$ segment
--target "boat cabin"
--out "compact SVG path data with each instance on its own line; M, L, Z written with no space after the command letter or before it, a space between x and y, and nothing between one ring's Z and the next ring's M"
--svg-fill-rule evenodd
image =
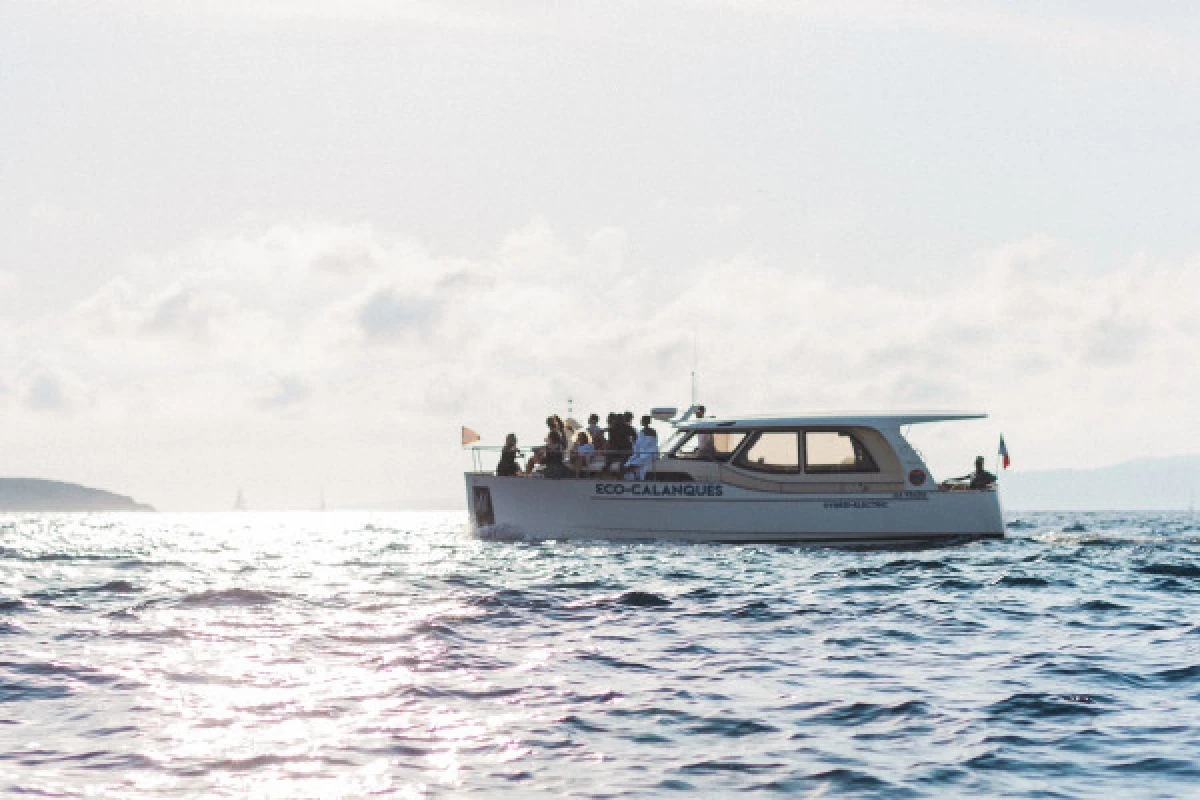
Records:
M753 490L802 493L861 492L889 492L934 489L926 465L902 434L902 428L915 423L982 418L983 414L910 414L703 419L680 423L647 478L717 482Z

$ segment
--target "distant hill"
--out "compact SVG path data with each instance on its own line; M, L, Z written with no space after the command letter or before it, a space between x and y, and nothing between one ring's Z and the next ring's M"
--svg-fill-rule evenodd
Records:
M1141 459L1101 468L1076 470L1064 469L1011 472L1001 475L1001 498L1006 510L1183 510L1200 497L1200 454L1152 459Z
M136 502L132 498L101 490L64 482L27 478L0 478L0 511L45 512L144 511L154 511L152 506Z

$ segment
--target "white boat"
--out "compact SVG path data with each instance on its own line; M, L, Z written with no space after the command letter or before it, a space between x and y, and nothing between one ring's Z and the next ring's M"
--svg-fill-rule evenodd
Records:
M936 484L922 458L902 434L912 424L984 418L978 413L898 413L689 419L673 422L676 431L642 481L585 472L558 480L534 476L499 476L478 467L465 475L471 523L480 536L494 538L561 539L663 539L710 542L898 546L956 542L1005 535L996 486L978 489L951 482Z

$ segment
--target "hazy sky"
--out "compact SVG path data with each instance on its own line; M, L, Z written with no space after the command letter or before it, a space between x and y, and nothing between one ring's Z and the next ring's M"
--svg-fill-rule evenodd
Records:
M1193 2L670 0L659 2L408 2L391 0L0 0L0 473L83 481L171 509L228 508L239 485L255 507L315 507L323 490L331 506L422 507L462 504L460 423L497 443L509 429L532 441L548 411L632 409L688 402L693 336L698 343L701 398L716 412L982 408L992 419L925 430L917 439L940 475L966 471L976 451L991 455L1003 430L1018 468L1103 465L1134 457L1200 451L1200 314L1200 11Z

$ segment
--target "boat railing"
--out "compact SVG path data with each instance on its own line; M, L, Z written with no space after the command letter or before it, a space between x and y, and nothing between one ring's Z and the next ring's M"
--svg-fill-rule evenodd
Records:
M608 450L588 455L584 462L566 452L563 458L564 471L557 476L545 474L544 465L534 464L532 471L526 471L527 460L544 447L517 450L519 477L555 477L567 479L639 480L629 476L633 469L625 464L634 454L646 458L644 480L691 480L690 476L683 477L680 463L660 453L645 453L633 450ZM763 475L755 475L750 481L754 489L785 494L824 493L847 494L882 493L905 490L903 480L849 480L815 483L773 480ZM495 474L503 446L471 446L473 472L479 474ZM747 477L719 459L703 461L716 467L715 482L747 486ZM934 485L930 490L964 492L996 492L996 484L986 487L973 487L960 479L952 479ZM669 468L663 469L662 461L673 460Z
M602 475L619 479L634 468L625 466L626 462L635 455L646 459L646 478L652 480L658 478L659 464L665 457L660 453L650 453L634 450L607 450L587 455L586 460L582 460L568 452L563 453L564 478L590 478ZM488 446L479 445L471 447L473 471L477 473L494 474L504 446ZM545 450L544 446L517 450L518 466L523 476L541 476L545 471L537 469L543 464L535 464L533 472L524 472L525 461L538 451ZM621 467L618 474L613 471L613 466L619 463Z

